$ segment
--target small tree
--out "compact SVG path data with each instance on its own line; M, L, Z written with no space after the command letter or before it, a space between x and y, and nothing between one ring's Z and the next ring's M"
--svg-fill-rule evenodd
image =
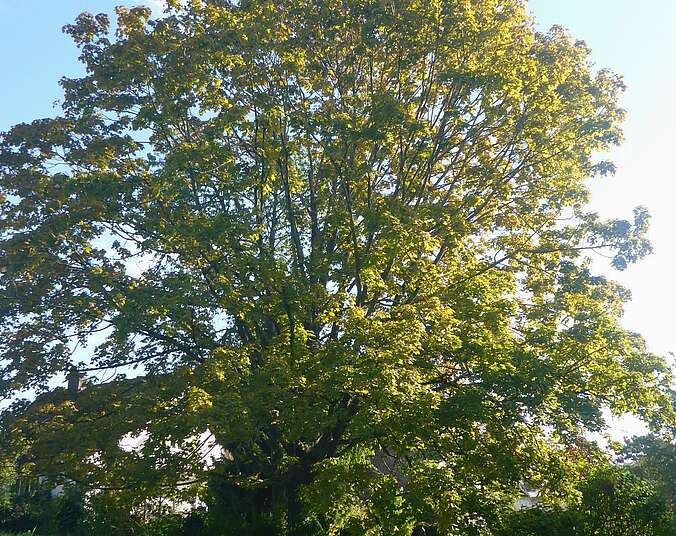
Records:
M652 484L635 476L625 468L609 466L598 471L581 485L582 499L580 510L584 523L584 534L591 536L668 536L671 532L673 513L665 497L659 494Z
M512 536L666 536L672 534L674 513L665 497L650 482L637 477L623 467L608 465L593 472L579 484L578 488L581 496L580 502L572 502L563 508L536 508L520 510L505 516L499 535Z
M676 461L676 445L673 439L671 441L666 437L653 434L634 438L628 442L620 452L620 460L627 465L628 469L641 478L653 482L656 487L668 500L672 508L676 509Z

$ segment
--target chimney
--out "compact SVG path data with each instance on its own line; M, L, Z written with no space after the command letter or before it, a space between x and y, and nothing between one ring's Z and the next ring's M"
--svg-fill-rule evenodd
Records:
M67 381L67 387L68 391L74 394L78 392L83 389L84 385L85 374L80 372L73 366L68 373L66 377Z

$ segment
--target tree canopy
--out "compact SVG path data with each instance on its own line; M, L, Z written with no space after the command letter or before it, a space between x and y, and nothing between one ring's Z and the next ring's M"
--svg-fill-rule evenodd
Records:
M86 75L64 80L60 115L15 126L0 138L0 390L6 398L28 389L46 393L71 365L89 373L93 383L76 395L56 391L4 412L3 439L23 446L30 472L75 481L86 489L118 490L141 501L179 490L203 496L213 509L248 522L261 515L280 533L320 527L324 534L423 534L480 534L512 498L520 481L537 486L548 501L564 500L571 492L579 457L570 456L574 437L604 428L602 410L636 413L656 427L672 419L669 366L618 323L629 292L591 270L589 253L603 252L619 270L649 252L647 211L637 208L631 220L604 221L587 208L587 179L614 171L597 156L620 140L622 78L592 65L587 47L557 27L540 34L520 0L239 0L173 0L158 20L146 8L118 9L113 30L107 16L84 13L64 29L79 45ZM207 464L204 443L213 441L219 458ZM145 438L134 449L119 442L131 435Z

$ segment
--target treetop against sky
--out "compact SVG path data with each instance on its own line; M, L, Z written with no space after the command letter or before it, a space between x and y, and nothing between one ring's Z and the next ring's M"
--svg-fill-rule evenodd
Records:
M653 0L638 7L634 0L529 0L528 7L544 30L555 24L562 24L577 38L585 40L592 49L594 62L622 74L628 87L621 101L628 114L624 124L625 141L611 152L618 169L615 177L592 185L592 204L603 213L615 217L624 216L633 206L642 205L649 207L652 218L649 235L654 246L653 254L622 273L609 272L612 278L619 280L632 291L632 300L626 307L624 323L630 328L643 334L654 351L665 353L674 350L669 304L676 301L676 286L671 284L671 266L675 265L672 231L676 225L670 202L676 177L670 161L670 142L676 135L676 110L671 101L676 89L676 72L666 67L676 53L676 36L673 31L676 15L676 5L670 0ZM54 114L53 103L63 97L57 81L64 75L73 76L82 72L73 42L61 33L61 28L83 11L112 13L116 5L142 3L117 0L64 0L57 3L38 0L5 0L0 3L0 43L3 70L12 80L0 87L1 100L7 105L0 107L0 130L5 130L16 123ZM147 2L159 13L163 2ZM604 259L596 259L601 266Z

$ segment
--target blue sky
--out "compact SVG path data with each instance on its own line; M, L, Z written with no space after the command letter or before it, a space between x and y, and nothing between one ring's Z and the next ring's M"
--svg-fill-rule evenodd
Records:
M628 88L622 103L629 113L625 128L626 142L611 154L618 167L618 176L593 183L592 206L606 217L630 217L633 206L646 205L654 217L650 234L656 251L652 256L623 272L613 271L599 258L597 268L626 286L633 291L633 301L627 308L624 322L627 327L643 334L654 351L666 353L676 348L673 308L676 303L676 237L676 207L674 199L676 191L676 168L674 164L676 129L676 0L530 0L529 9L543 29L559 23L590 46L596 66L609 68L624 75ZM62 96L57 82L62 75L72 76L82 72L77 60L77 50L60 29L83 11L112 13L114 5L139 3L120 0L0 0L0 71L3 75L0 91L0 132L16 123L55 114L53 103Z
M676 351L676 333L673 310L676 299L676 194L676 168L674 164L676 132L676 0L530 0L530 9L543 28L559 23L591 47L593 60L600 67L607 67L623 75L628 88L622 102L629 115L624 126L625 142L610 154L618 168L617 176L592 183L592 206L607 217L628 217L633 206L642 205L647 206L652 216L650 236L655 250L652 255L623 272L609 270L600 259L597 267L632 290L633 299L627 308L623 324L643 334L652 350L661 353Z

